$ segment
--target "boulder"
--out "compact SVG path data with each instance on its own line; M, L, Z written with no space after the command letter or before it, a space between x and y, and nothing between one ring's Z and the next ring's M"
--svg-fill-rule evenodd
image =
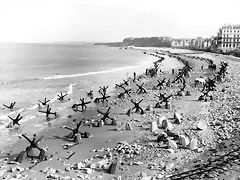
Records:
M170 131L174 128L173 124L166 119L162 121L162 128L165 129L169 129Z
M186 136L182 135L179 135L179 142L182 146L186 147L185 146L189 145L190 141L189 140Z
M151 122L151 124L150 131L153 132L157 131L158 127L157 123L158 122L155 121Z
M199 121L196 126L197 126L197 129L202 130L206 130L207 129L207 125L206 122L200 121Z
M162 126L162 124L163 120L167 120L166 116L162 116L157 120L157 124L160 126Z
M190 141L189 148L189 149L194 150L198 148L198 140L195 138L194 138Z
M168 163L167 165L166 163L165 170L166 171L170 170L174 167L174 163Z
M182 117L179 113L175 112L174 115L175 123L180 124L181 124L182 120Z
M117 126L116 130L119 131L123 131L124 129L124 124L123 123L119 123Z
M174 141L170 139L168 139L168 147L172 149L177 149L178 147L175 141Z

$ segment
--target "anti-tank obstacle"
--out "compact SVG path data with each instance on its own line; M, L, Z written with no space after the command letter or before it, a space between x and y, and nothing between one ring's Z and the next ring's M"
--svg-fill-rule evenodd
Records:
M12 120L13 124L12 123L13 127L15 124L20 125L19 122L23 117L22 116L21 117L19 113L15 119L11 118L13 117L7 116Z
M43 161L47 160L46 151L44 148L40 148L38 144L39 144L39 143L43 138L43 136L39 137L41 138L36 139L36 135L35 134L33 140L30 140L26 135L22 134L22 135L30 144L31 145L27 147L25 151L20 152L16 159L17 162L21 163L25 158L38 159L40 162ZM36 156L32 153L32 151L34 148L39 150L39 154L40 155Z
M56 119L57 117L57 112L51 112L51 109L48 104L47 107L46 111L40 111L38 112L45 113L46 114L46 118L49 118L49 114L50 116L51 114L55 116Z
M50 102L50 100L47 100L45 96L43 103L41 100L37 100L44 106L47 105L48 102Z
M16 103L17 102L14 102L12 103L8 106L4 104L2 105L5 107L11 110L12 110Z
M130 97L132 96L130 94L132 89L127 89L123 87L121 88L125 91L123 92L122 92L117 95L119 99L120 98L124 98L126 94L127 95Z
M96 98L94 101L94 103L99 103L101 100L103 104L105 101L108 102L108 98L112 97L111 96L107 96L107 94L105 93L99 93L103 96L99 98Z
M65 96L69 95L67 93L63 95L62 91L59 96L59 94L56 96L58 96L58 100L61 101L63 101Z
M74 104L72 107L72 108L74 111L78 111L78 106L81 106L82 110L83 111L87 109L87 106L86 105L92 102L89 102L91 101L85 102L84 98L80 98L81 103L79 104Z
M147 91L144 87L143 88L144 84L143 82L141 85L136 84L138 87L137 91L135 92L139 94L143 93L147 93Z

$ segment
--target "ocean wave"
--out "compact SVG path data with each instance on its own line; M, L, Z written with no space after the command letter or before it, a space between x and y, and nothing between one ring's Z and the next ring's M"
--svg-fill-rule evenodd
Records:
M140 64L133 66L126 66L118 68L110 69L112 70L98 71L94 72L82 73L67 75L58 75L47 77L40 78L43 80L61 79L65 78L69 78L78 77L85 76L89 75L102 74L108 73L115 72L123 70L130 69L140 66L145 65L151 63L147 61L148 62L142 61L144 62L140 62Z

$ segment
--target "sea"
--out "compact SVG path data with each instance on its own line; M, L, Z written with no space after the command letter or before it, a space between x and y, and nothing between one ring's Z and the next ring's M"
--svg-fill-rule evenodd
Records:
M138 75L144 72L146 68L152 66L153 61L157 61L156 57L144 54L142 50L121 48L115 47L98 46L91 44L43 44L37 43L33 44L15 43L0 43L0 147L15 137L17 137L22 133L36 133L41 130L49 124L46 120L45 114L39 112L39 108L43 110L45 107L39 106L39 100L42 101L46 98L51 101L49 103L53 111L59 112L62 118L67 116L68 109L81 98L86 97L86 92L94 90L94 96L98 96L99 87L105 86L109 86L108 91L113 91L116 83L120 83L122 80L133 76L134 71ZM15 118L19 114L23 117L18 128L6 128L11 121L9 117ZM171 60L173 59L166 57L164 70L182 66L179 62ZM57 100L59 93L67 94L66 99L62 103ZM17 102L11 111L2 104L9 105L13 102Z

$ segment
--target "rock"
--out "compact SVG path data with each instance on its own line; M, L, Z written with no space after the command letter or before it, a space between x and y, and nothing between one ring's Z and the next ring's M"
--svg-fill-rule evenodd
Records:
M181 124L182 120L182 117L179 113L175 112L174 115L175 123L180 124Z
M168 141L167 137L168 139L168 135L164 132L163 132L158 136L157 141L158 142L167 142Z
M189 145L189 149L193 150L198 149L198 140L195 138L191 140Z
M118 124L116 130L119 131L123 131L124 129L124 125L125 124L122 123Z
M69 172L71 170L70 166L67 166L65 169L65 171Z
M174 141L170 139L168 139L168 147L172 149L177 149L178 147L175 141Z
M207 129L207 125L206 122L200 121L199 121L196 126L197 126L197 129L202 130L206 130Z
M165 170L166 171L170 170L174 167L174 163L168 163L167 165L166 163Z
M56 173L56 169L50 168L49 167L48 172L49 174L53 174Z
M141 178L141 180L151 180L153 178L151 176L148 176Z
M81 162L80 161L77 165L77 169L80 169L85 167L85 165Z
M76 134L74 138L74 142L78 144L82 144L83 142L81 136L81 134L77 133L79 134Z
M132 127L130 123L128 121L125 126L125 129L128 130L132 130Z
M166 116L162 116L157 120L157 124L161 126L162 126L162 124L163 120L167 120Z
M90 168L86 168L86 173L88 174L90 174L94 171Z
M20 167L16 167L16 170L20 172L20 173L24 171L25 169Z
M107 159L103 159L105 160L102 160L96 163L97 167L101 168L102 166L108 164L109 160Z
M154 106L150 105L146 108L146 111L153 111L153 107Z
M148 175L144 172L141 172L140 175L142 177L146 177Z
M47 173L49 169L49 167L47 167L42 170L41 171L42 173L47 174Z
M157 131L158 127L157 123L158 122L155 121L151 122L151 124L150 131L153 132Z
M185 136L183 135L179 135L179 143L183 146L185 147L186 146L190 143L189 139Z
M171 122L170 122L166 119L167 120L163 120L162 123L162 128L165 129L169 129L170 131L174 128Z

